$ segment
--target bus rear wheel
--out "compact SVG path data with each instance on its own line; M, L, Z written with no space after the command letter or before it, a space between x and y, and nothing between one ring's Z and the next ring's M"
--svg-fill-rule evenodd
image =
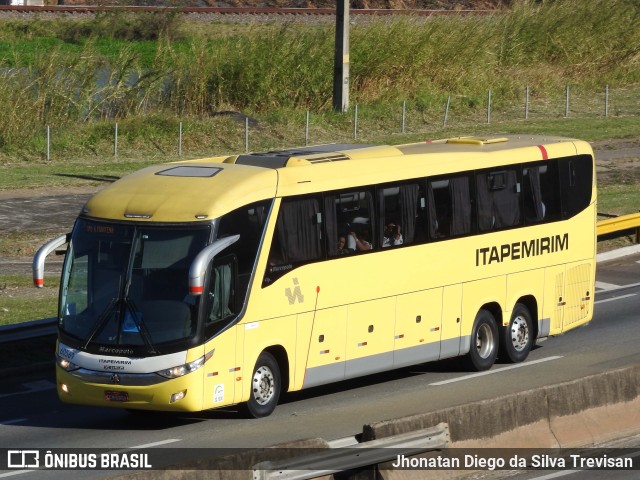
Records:
M521 303L517 303L514 308L509 325L502 332L501 352L504 352L505 360L515 363L524 361L527 357L533 345L533 338L532 317L527 307Z
M262 352L257 361L251 379L251 390L250 397L246 405L249 415L255 418L265 417L271 414L275 409L279 399L281 387L281 379L280 370L277 362L273 356L268 352Z
M475 371L483 371L489 369L494 363L496 359L498 351L498 341L499 335L495 319L492 313L482 308L478 313L475 320L471 336L471 341L470 350L465 360L468 368Z

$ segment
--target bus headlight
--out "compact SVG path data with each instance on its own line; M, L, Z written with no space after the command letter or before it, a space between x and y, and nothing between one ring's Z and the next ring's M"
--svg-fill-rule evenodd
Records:
M56 355L56 362L59 367L66 371L72 371L76 370L80 368L79 366L66 359Z
M197 370L213 355L213 351L206 355L197 359L195 361L178 366L167 369L161 370L155 373L164 377L171 379L180 377Z

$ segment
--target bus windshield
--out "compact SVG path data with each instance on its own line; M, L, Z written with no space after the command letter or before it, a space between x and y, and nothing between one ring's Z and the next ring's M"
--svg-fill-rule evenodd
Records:
M79 218L75 226L66 259L62 282L59 320L60 332L73 339L81 348L98 347L107 352L115 346L138 347L148 354L159 353L156 346L188 339L197 335L197 297L188 295L188 269L195 256L206 246L210 236L211 224L188 227L158 227L99 222Z

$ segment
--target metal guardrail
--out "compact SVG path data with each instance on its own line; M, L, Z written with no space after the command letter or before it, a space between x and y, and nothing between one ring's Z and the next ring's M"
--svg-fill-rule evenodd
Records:
M16 324L0 326L0 344L31 339L35 338L48 336L57 334L57 318L48 318L46 319L38 320Z
M604 239L628 234L636 236L636 243L640 243L640 213L634 213L605 219L597 222L596 228L597 236Z
M430 451L447 447L449 443L449 428L447 423L442 423L430 428L397 435L358 444L353 446L327 450L314 454L277 461L267 461L256 464L253 468L253 480L305 480L364 467L376 465L397 459L401 454L407 457Z

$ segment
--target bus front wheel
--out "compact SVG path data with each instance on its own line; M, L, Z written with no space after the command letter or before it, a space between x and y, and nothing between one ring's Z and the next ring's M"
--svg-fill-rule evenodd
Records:
M533 338L532 317L527 307L521 303L517 303L514 308L509 325L502 332L502 339L501 352L504 352L507 360L513 363L523 362L526 359L533 345Z
M466 358L466 363L469 369L476 371L483 371L489 369L494 363L496 359L498 351L498 330L495 319L492 313L482 308L478 313L475 320L471 336L471 341L470 350Z
M277 362L273 356L268 352L262 352L257 361L251 379L251 390L250 397L246 405L248 412L252 417L257 418L265 417L271 414L275 409L279 399L281 386L281 379L280 370Z

